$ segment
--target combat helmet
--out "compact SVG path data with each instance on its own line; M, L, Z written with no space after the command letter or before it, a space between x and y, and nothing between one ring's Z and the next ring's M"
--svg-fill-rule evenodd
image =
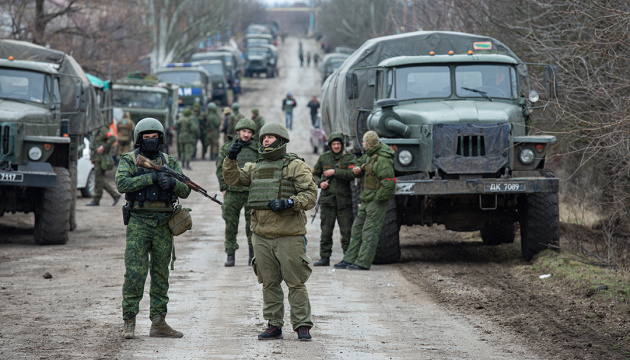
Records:
M264 125L260 130L259 139L262 144L262 137L265 135L273 135L279 138L283 139L288 143L290 140L289 133L285 126L277 122L272 122Z
M235 127L235 131L238 131L242 129L248 129L252 131L252 134L255 134L256 130L256 126L253 120L246 118L241 118L237 123Z
M210 102L207 106L210 111L216 111L218 108L216 104L217 103L211 102Z
M144 118L137 123L134 132L134 142L139 145L141 134L147 132L158 132L160 140L160 144L164 144L165 142L164 132L164 128L160 121L154 118Z
M237 102L234 102L231 106L232 109L235 110L239 110L240 106Z

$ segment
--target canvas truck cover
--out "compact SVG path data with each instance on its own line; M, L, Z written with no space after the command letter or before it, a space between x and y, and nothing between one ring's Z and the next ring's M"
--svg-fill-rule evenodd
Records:
M62 117L70 120L70 134L86 134L103 125L103 120L97 107L96 94L84 71L72 56L56 50L48 49L38 45L23 41L9 40L0 40L0 58L8 58L12 55L15 60L22 60L42 62L58 65L61 76L61 107ZM77 85L79 78L82 84L82 87L88 91L88 98L87 111L83 112L76 110L76 93Z
M356 137L356 124L359 113L355 108L372 109L374 100L374 90L375 70L362 70L355 72L358 79L358 97L354 100L348 98L346 83L349 79L353 70L358 68L378 65L381 61L398 56L412 56L429 55L432 50L436 55L447 54L452 50L456 54L465 54L470 50L475 52L496 53L507 55L522 63L514 53L506 46L494 38L457 32L431 31L421 31L410 33L381 37L368 40L347 59L340 68L327 78L322 87L322 125L326 133L341 132L348 137ZM523 65L518 68L522 80L527 81L527 68Z

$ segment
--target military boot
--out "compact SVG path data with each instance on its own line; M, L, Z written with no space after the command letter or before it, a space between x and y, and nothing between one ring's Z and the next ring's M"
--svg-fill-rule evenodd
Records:
M179 338L183 337L183 333L175 330L168 325L165 321L165 317L162 315L156 315L152 317L152 323L149 336L152 337L164 337Z
M235 265L235 254L228 254L227 256L227 260L224 265L226 267L231 267Z
M313 263L313 266L329 266L330 264L330 258L328 257L321 257L317 262Z
M254 255L254 251L253 246L249 246L249 259L248 264L251 265L252 263L252 262Z
M135 319L125 319L124 322L124 328L122 333L122 337L125 339L133 339L135 335L135 326L136 322Z

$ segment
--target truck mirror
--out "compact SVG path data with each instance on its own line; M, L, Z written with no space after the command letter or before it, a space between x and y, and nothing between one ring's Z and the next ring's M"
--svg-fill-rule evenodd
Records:
M358 78L355 72L346 74L346 90L347 98L350 99L355 99L359 97Z
M551 100L557 98L558 94L557 71L557 66L553 65L545 65L543 72L543 85Z

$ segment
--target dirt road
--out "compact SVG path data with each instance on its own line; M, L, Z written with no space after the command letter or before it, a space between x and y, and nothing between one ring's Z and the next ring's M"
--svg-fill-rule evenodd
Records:
M177 260L171 273L168 321L175 328L184 332L183 339L157 339L148 337L148 284L142 303L134 340L121 340L121 290L124 271L123 256L125 241L120 206L111 207L106 197L100 207L84 207L89 199L78 198L78 229L71 233L70 241L64 246L41 247L34 244L32 238L32 216L6 214L0 223L0 359L259 359L580 359L616 358L615 353L610 353L605 335L592 334L578 321L564 323L570 313L554 318L564 304L539 302L527 285L513 276L515 267L523 264L509 247L487 250L470 242L470 234L463 235L432 229L402 229L403 263L376 267L367 273L316 267L307 285L313 310L313 342L299 342L287 325L283 341L257 341L257 334L267 326L262 317L261 288L248 265L246 239L241 225L235 268L224 268L223 234L224 228L220 207L196 193L181 203L193 209L193 229L176 239ZM246 116L256 106L267 121L284 121L280 101L290 90L298 102L288 151L299 153L312 166L316 160L309 143L310 116L306 104L312 95L319 95L320 75L316 67L299 68L296 38L290 38L280 48L280 77L275 79L256 78L243 80L244 92L240 99L241 110ZM187 174L213 193L218 188L214 163L197 161ZM308 252L315 261L319 258L319 219L311 224L309 211ZM342 258L338 231L331 261L335 263ZM316 51L315 41L303 39L305 50ZM287 304L285 322L289 324ZM53 277L44 279L45 272Z

